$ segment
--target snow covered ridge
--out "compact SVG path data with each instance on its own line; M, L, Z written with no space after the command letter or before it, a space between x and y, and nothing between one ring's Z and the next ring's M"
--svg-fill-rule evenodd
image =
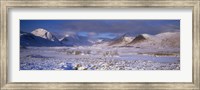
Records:
M63 37L64 38L58 39L57 39L55 35L54 35L50 32L45 29L40 28L35 30L30 33L20 31L20 46L83 46L90 45L93 43L89 42L88 38L80 36L79 36L76 34L68 34Z
M110 46L123 46L129 43L135 38L134 35L132 35L128 33L125 34L120 37L118 37L112 41L109 45Z
M126 37L127 39L128 37L124 36L124 35L121 37L115 40L108 45L111 46L132 46L140 48L180 48L180 32L164 32L166 33L161 33L156 35L142 34L135 37L130 38L129 36L129 38L127 41Z
M99 46L124 47L128 47L147 48L180 48L180 32L168 32L162 33L155 35L144 34L136 35L136 36L132 33L127 33L114 39L107 40L109 39L105 38L101 38L93 40L87 37L80 36L77 34L66 34L63 38L57 39L56 36L47 30L40 28L35 30L30 33L22 32L20 32L20 45L23 46Z

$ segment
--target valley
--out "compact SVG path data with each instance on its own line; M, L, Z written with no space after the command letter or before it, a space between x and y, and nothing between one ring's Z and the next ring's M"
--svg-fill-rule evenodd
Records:
M63 37L58 39L54 34L46 30L40 28L35 30L30 33L26 32L20 32L20 70L180 70L180 32L167 32L161 33L154 35L146 34L134 35L130 33L126 33L118 36L112 39L108 38L90 38L83 36L81 36L75 33L71 34L67 34Z

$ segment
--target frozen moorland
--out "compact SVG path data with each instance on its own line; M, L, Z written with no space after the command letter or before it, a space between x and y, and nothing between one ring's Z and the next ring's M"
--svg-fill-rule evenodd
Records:
M21 47L20 50L20 70L180 70L180 61L179 48L175 49L153 49L155 48L150 49L150 48L146 49L131 47L108 47L88 46L66 47L34 47L28 46L30 47Z

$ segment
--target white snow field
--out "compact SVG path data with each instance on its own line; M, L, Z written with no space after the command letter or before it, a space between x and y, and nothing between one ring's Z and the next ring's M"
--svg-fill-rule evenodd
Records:
M20 47L20 70L180 70L180 57L179 53L180 48L166 49L144 48L140 48L128 46L124 47L113 47L105 46L107 47L99 46L86 46L66 47L62 46L54 47L34 47L28 46L26 47Z

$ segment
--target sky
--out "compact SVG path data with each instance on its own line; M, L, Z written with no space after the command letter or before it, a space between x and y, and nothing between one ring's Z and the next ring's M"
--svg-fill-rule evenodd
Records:
M45 29L50 32L56 35L57 36L63 36L66 34L77 34L81 36L85 36L93 38L115 38L115 37L126 33L130 33L133 35L135 35L144 34L144 33L153 35L164 32L180 32L180 20L20 20L20 31L29 32L30 32L36 29L41 28Z

